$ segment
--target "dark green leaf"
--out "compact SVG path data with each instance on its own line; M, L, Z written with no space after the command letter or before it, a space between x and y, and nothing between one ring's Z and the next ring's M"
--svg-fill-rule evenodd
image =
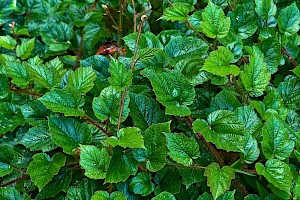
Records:
M296 2L295 2L289 6L286 7L281 10L278 17L278 25L280 32L284 33L288 35L291 35L298 32L300 27L299 25L300 23L300 12L296 4Z
M273 0L266 0L262 1L258 0L255 0L256 7L255 8L256 13L264 20L267 20L271 17L276 15L276 13L277 9L275 4L274 4Z
M18 192L18 190L13 187L1 187L0 190L0 199L3 200L25 200L25 197Z
M87 179L83 179L80 184L79 186L72 186L68 188L66 199L71 200L82 200L91 199L91 198L96 191L100 190L100 188L103 183L104 182L100 182L93 180Z
M173 194L172 194L168 192L164 191L165 192L162 192L158 195L155 197L151 199L153 200L176 200Z
M113 200L125 200L127 199L125 195L121 192L116 191L111 193L110 195L107 191L96 191L92 197L91 200L108 200L106 199Z
M142 196L146 196L150 194L154 191L154 185L151 181L152 178L150 174L143 172L139 173L135 176L135 177L131 179L129 186L131 191L132 191L136 194L141 194Z
M25 64L25 63L11 62L7 62L6 65L6 70L8 74L8 76L12 78L12 81L10 81L18 86L23 87L28 85L29 83L29 72L28 68Z

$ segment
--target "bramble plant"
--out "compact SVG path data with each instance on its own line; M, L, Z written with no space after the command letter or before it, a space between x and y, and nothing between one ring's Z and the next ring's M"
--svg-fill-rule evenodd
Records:
M9 200L49 199L94 200L110 199L121 200L151 199L156 200L231 200L235 199L258 200L300 199L300 179L299 174L300 150L300 79L299 52L300 2L292 0L186 0L119 0L1 0L0 5L0 89L0 199Z

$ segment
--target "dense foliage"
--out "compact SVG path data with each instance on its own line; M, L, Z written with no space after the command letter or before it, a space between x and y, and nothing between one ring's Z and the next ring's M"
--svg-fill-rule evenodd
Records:
M300 180L299 173L300 151L300 85L299 46L300 2L291 0L139 0L133 1L115 0L1 0L0 5L0 158L0 199L10 200L45 199L100 200L104 199L205 200L231 200L236 199L255 200L300 199Z

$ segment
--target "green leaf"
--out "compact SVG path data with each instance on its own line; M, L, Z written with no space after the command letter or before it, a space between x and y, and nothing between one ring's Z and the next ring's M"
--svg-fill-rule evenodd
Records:
M49 129L45 126L37 126L30 128L28 132L24 135L19 143L23 145L27 148L28 148L32 151L36 151L40 150L44 152L47 152L52 150L56 148L58 146L57 145L53 143Z
M57 175L55 175L51 181L46 185L42 188L42 189L38 194L36 198L37 200L42 199L53 197L55 197L60 191L66 192L72 179L72 171L66 168L62 168Z
M288 130L286 130L283 124L274 117L271 117L265 124L265 125L262 132L263 136L262 146L262 150L264 154L267 159L271 159L276 158L280 160L284 160L289 157L290 153L293 151L294 147L294 141L290 140Z
M187 20L188 18L188 14L190 10L189 9L185 4L181 3L175 3L170 7L169 7L164 11L163 16L159 19L165 19L163 20L175 22L176 21L183 22Z
M243 159L245 163L250 164L257 160L260 154L260 149L259 149L257 140L249 133L247 132L245 136L245 140L244 145L242 151L243 155Z
M15 154L14 150L9 146L5 145L1 145L3 146L0 146L0 153L1 151L0 160L0 177L2 177L9 174L13 171L13 166L11 166L13 159L14 161Z
M214 4L210 1L208 5L209 6L206 6L202 13L202 17L203 21L200 24L202 31L207 37L212 38L221 38L225 37L228 33L230 28L230 18L225 16L223 10L216 5Z
M20 87L23 87L28 85L29 83L29 71L27 66L23 63L22 64L17 62L6 62L6 69L8 76L12 78L12 81L10 81Z
M14 49L17 44L17 41L15 39L8 35L4 36L0 36L0 46L7 49L11 50L15 50Z
M125 195L121 192L116 191L111 193L110 195L107 191L96 191L92 197L91 200L109 200L107 199L112 200L125 200L127 199Z
M145 161L146 161L146 168L151 171L155 172L163 168L166 162L166 158L168 154L168 150L166 144L166 136L162 133L169 133L171 132L170 127L170 122L165 122L167 123L160 123L151 125L144 133L143 135L146 149L135 149L133 150L133 154L136 160L140 162Z
M129 186L130 190L134 192L136 194L141 194L142 196L146 196L150 194L154 191L154 185L151 181L152 177L150 176L152 175L144 172L140 172L142 173L139 173L134 177L131 179Z
M61 117L57 117L51 116L48 121L49 125L49 129L51 134L52 140L53 140L55 144L62 147L65 153L72 155L74 155L73 149L79 148L79 144L88 144L91 142L92 136L91 130L89 128L86 124L78 122L77 120L73 118Z
M4 102L0 102L0 125L1 123L0 130L0 134L2 134L6 133L10 131L14 131L18 126L23 126L25 123L24 117L23 117L19 107L13 104Z
M92 179L104 179L106 175L106 172L109 166L110 160L111 159L109 154L106 148L102 148L101 150L98 148L94 146L90 145L80 145L80 164L83 169L85 169L85 176Z
M290 189L292 186L293 177L289 166L285 163L279 160L275 159L270 159L272 160L267 160L265 167L260 163L256 163L255 167L257 172L259 175L263 175L269 182L279 189L286 192L290 195Z
M202 40L197 38L191 37L175 36L177 37L172 37L165 47L165 51L167 55L171 58L173 58L175 63L180 60L185 58L189 58L193 56L195 56L199 57L204 54L207 53L208 49L208 45Z
M240 121L244 123L246 130L251 134L253 134L258 131L262 124L261 120L258 118L257 114L254 109L254 107L250 106L244 106L242 107L238 107L235 111L236 115L239 119Z
M52 180L53 176L57 174L62 166L64 165L66 160L66 156L62 153L58 152L52 156L52 158L48 155L44 153L40 153L36 154L33 156L33 160L29 165L27 169L27 172L30 176L32 181L38 186L39 190L41 190L48 182Z
M130 102L129 106L130 110L130 115L133 119L136 126L142 130L146 130L149 126L165 121L166 117L160 107L158 103L154 100L144 95L138 94L130 93Z
M194 168L189 168L182 166L184 167L178 167L179 172L183 180L183 184L186 185L186 188L189 188L192 184L205 181L206 179L203 174L204 173L204 169Z
M255 0L256 7L255 8L256 13L264 20L268 20L271 17L276 15L277 9L276 5L274 4L273 0L266 0L262 1L258 0Z
M97 77L92 67L78 67L75 72L73 71L69 74L68 79L68 85L73 88L77 91L82 94L84 94L91 90L92 89L94 85L94 81L95 81Z
M233 170L230 167L226 166L225 166L220 169L219 165L217 163L213 163L206 167L204 174L207 178L207 183L210 188L210 192L211 191L214 198L215 199L219 197L219 196L223 194L229 189L231 184L231 180L234 179L235 175Z
M217 198L217 200L235 200L235 196L234 198L235 194L235 191L226 191L226 192Z
M250 194L246 196L245 195L244 200L260 200L259 196L254 194Z
M185 166L189 166L193 163L193 159L197 159L200 156L199 147L195 139L193 138L188 138L184 135L180 134L168 133L166 133L167 142L167 146L169 150L169 155L172 159L178 163L182 164Z
M207 109L205 110L209 113L219 110L228 110L233 111L237 108L241 106L241 104L233 92L225 88L214 97L212 99L210 102L210 107Z
M0 190L0 199L3 200L25 200L24 196L20 194L20 192L16 189L13 187L1 187Z
M93 195L96 191L100 190L101 188L102 182L101 185L98 181L87 179L86 178L82 180L79 186L72 186L68 188L66 199L71 200L82 200L91 199Z
M113 58L112 59L110 63L109 70L108 68L110 75L111 73L111 77L108 78L109 83L118 91L122 91L123 90L130 85L131 85L132 80L132 76L133 76L131 71L126 69L125 65L124 65L119 61Z
M108 169L107 172L105 180L106 183L116 183L127 180L130 175L135 175L138 169L138 163L134 158L131 151L128 151L124 152L122 148L116 146L113 150L114 154L113 155Z
M83 38L85 42L85 45L89 48L93 48L101 38L103 38L107 36L109 36L104 25L102 23L98 23L102 21L101 20L102 12L101 15L98 15L98 22L91 22L86 25L85 26L83 30L84 33Z
M135 127L126 127L128 128L124 128L120 129L117 133L117 136L112 136L106 139L106 142L114 147L118 145L124 148L145 148L144 143L143 136L139 133L140 131L141 130Z
M235 75L235 76L239 74L240 72L240 70L238 66L234 65L230 65L230 63L232 63L234 59L234 55L232 54L230 50L224 47L221 46L217 48L219 49L210 53L209 57L206 59L204 65L201 70L204 70L209 72L215 75L224 76L231 74Z
M27 122L32 125L34 126L38 126L46 120L48 115L50 114L50 112L40 101L36 100L21 106L21 110L22 114Z
M155 194L157 194L164 191L171 192L169 193L176 194L180 192L180 190L182 181L180 177L179 171L177 168L171 167L164 167L164 168L156 173L155 178L155 182L158 186L155 189Z
M165 191L163 192L162 192L158 195L155 197L151 199L153 200L176 200L174 195L171 193Z
M286 7L281 10L278 17L278 24L279 30L281 33L285 33L287 35L291 35L298 32L300 27L299 25L300 23L300 12L296 4L296 2L295 2L289 6Z
M17 57L19 57L23 60L24 60L28 58L32 55L32 52L35 46L35 38L33 38L31 39L22 41L21 45L18 45L16 48L16 53Z
M292 70L291 70L299 79L300 75L300 65L299 65Z
M294 77L289 79L288 79L283 82L280 83L278 87L278 90L281 95L283 99L285 104L288 105L295 104L299 103L300 99L300 79Z
M64 113L65 116L82 116L85 114L84 110L80 109L84 104L84 100L82 96L74 89L70 87L67 86L63 89L54 89L49 92L48 92L42 97L38 99L49 109L55 112L59 112Z
M166 114L178 116L186 116L191 114L190 110L187 106L192 104L195 97L195 89L181 73L174 71L169 70L165 72L159 73L155 72L151 70L143 70L142 75L150 79L153 88L157 99L162 105L166 106Z
M244 71L242 71L240 75L241 77L242 82L244 85L246 90L249 92L257 93L262 94L268 84L269 84L271 76L270 72L268 72L267 66L264 60L264 57L262 53L257 47L254 47L250 50L252 50L250 58L250 63L244 67Z
M0 89L1 87L0 94L0 99L4 99L9 93L9 85L8 78L5 74L1 74L0 72Z
M0 177L1 177L5 176L9 174L13 171L13 167L11 165L1 162L0 163Z
M218 148L223 149L228 151L232 151L241 152L244 147L245 139L245 129L244 125L232 112L225 110L218 110L208 115L208 124L206 121L197 119L193 124L194 132L201 132L204 137L207 141L215 144Z
M117 124L118 122L119 115L120 109L120 103L121 95L111 86L108 87L103 89L98 97L95 97L92 104L94 113L97 118L104 121L105 120L109 119L112 124ZM123 110L121 118L121 122L125 121L125 120L128 116L130 111L128 107L129 105L130 99L129 95L126 95L125 102L124 100Z

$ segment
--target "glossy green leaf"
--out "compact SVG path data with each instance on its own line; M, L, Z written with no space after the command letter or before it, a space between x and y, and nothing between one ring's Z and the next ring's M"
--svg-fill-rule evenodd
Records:
M0 130L0 134L3 134L8 132L13 131L19 126L23 126L25 123L24 117L23 116L18 106L17 106L13 104L4 102L0 102L0 125L1 123Z
M165 191L163 192L162 192L158 195L155 197L151 199L153 200L176 200L176 199L173 194Z
M0 94L0 99L2 99L6 97L9 93L9 88L8 77L4 74L0 74L0 89L1 87Z
M85 169L85 176L86 176L92 179L104 179L106 175L106 172L109 166L110 160L110 156L108 152L105 148L100 149L94 146L90 145L80 145L80 164L83 169Z
M195 97L195 91L193 87L184 76L180 73L173 71L167 71L162 73L158 73L154 71L150 70L143 70L142 75L150 79L153 88L156 95L157 100L166 107L166 114L178 116L188 116L191 112L187 106L192 104Z
M109 200L107 199L112 200L125 200L127 199L125 195L121 192L116 191L111 193L110 195L107 191L96 191L92 197L91 200Z
M170 127L170 122L166 122L168 123L163 123L155 124L151 125L143 134L145 146L146 149L135 149L133 150L133 154L136 160L140 162L145 161L146 161L146 168L151 171L155 172L163 168L166 162L166 158L168 154L168 150L166 144L166 138L164 134L162 133L169 133L171 132Z
M53 116L49 118L49 128L51 135L52 139L54 143L63 148L65 153L72 155L76 154L72 151L80 146L78 145L80 144L89 144L91 141L92 135L91 131L87 125L83 123L78 122L77 120L73 118L61 117L55 117Z
M209 113L219 110L228 110L233 111L237 108L241 106L241 104L232 91L225 89L222 90L222 91L218 93L215 97L212 98L210 102L210 106L206 111Z
M49 109L55 112L59 112L64 113L65 116L82 116L86 113L81 108L84 104L84 100L82 96L74 89L66 86L64 89L54 89L49 92L48 92L42 97L38 99Z
M250 164L257 160L260 154L260 149L259 149L257 140L249 133L247 132L245 136L245 140L244 145L242 151L243 155L243 159L245 163Z
M209 2L208 6L203 9L202 16L203 21L200 24L202 31L207 37L212 38L221 38L225 37L228 33L230 28L230 18L225 16L225 15L222 9L216 5L211 2Z
M90 48L94 47L99 40L109 35L106 31L105 27L104 26L101 22L102 15L98 12L97 17L98 18L97 21L91 22L86 25L83 30L84 33L83 38L85 42L85 45Z
M0 36L0 46L7 49L11 50L15 49L16 44L17 46L17 41L15 39L8 35L4 36Z
M13 171L13 166L11 165L13 160L14 160L15 154L14 150L10 147L6 145L2 145L1 147L0 145L0 153L1 151L0 160L0 177L2 177L9 174Z
M288 79L283 82L280 83L278 87L278 90L282 97L284 101L284 103L288 105L293 104L297 104L300 100L300 79L294 77L289 79Z
M293 177L290 168L287 164L282 161L275 159L271 159L266 162L265 167L264 165L260 163L256 163L255 167L257 172L259 175L263 175L269 182L279 189L286 192L290 195L290 190L292 185Z
M16 55L22 59L23 60L27 59L28 58L32 55L32 52L35 46L35 38L33 38L31 39L22 41L21 45L18 45L16 48Z
M118 145L124 148L145 148L144 143L143 136L139 133L140 131L141 130L135 127L128 127L126 128L121 129L117 132L117 136L112 136L106 139L106 142L114 147Z
M0 190L0 199L5 200L25 200L25 197L18 192L18 190L13 187L1 187Z
M226 166L225 166L221 168L220 167L217 163L212 163L206 168L204 174L207 178L207 183L210 188L210 192L211 191L214 198L215 199L219 197L219 196L223 194L229 189L231 184L231 180L234 179L235 175L233 170L230 167Z
M204 70L209 72L215 75L224 76L231 74L235 75L235 76L239 74L240 72L240 70L238 66L229 64L233 62L234 57L230 50L224 47L221 46L217 48L219 49L210 53L209 57L206 59L204 65L201 70Z
M34 184L38 186L39 190L41 190L48 182L52 180L53 176L57 174L62 166L65 164L66 160L66 156L62 153L58 153L54 154L50 159L50 156L44 153L38 153L33 156L33 160L30 164L27 169L27 173L30 175L31 179L34 183Z
M165 116L158 103L154 100L144 95L138 94L130 93L130 102L129 106L130 110L130 115L133 119L137 127L143 130L148 129L146 128L150 126L153 124L157 124L157 123L165 121L166 116Z
M288 35L291 35L298 32L300 27L300 12L296 4L296 2L295 2L289 6L286 7L281 10L278 17L278 27L280 31L280 32L284 33Z
M146 196L150 194L154 191L154 185L151 181L152 178L150 174L143 172L139 173L135 176L135 177L131 179L129 186L130 190L134 192L136 194L141 194L142 196Z
M290 154L293 151L294 147L294 141L290 140L290 138L288 132L282 124L275 117L271 117L265 124L262 134L263 134L262 149L264 154L266 158L271 159L276 158L281 160L285 160Z
M31 128L30 128L28 132L23 136L20 142L20 143L28 148L32 151L36 151L41 150L44 152L47 152L52 150L56 148L57 146L52 140L50 132L48 127L44 126L36 126Z
M29 70L25 63L11 62L6 62L6 69L8 76L12 78L12 81L10 81L18 86L23 87L28 85L29 83Z
M103 120L109 119L111 123L116 124L118 123L119 114L120 110L120 103L121 95L111 86L108 87L103 89L98 97L95 97L93 101L93 110L95 114L95 115L98 119ZM123 105L122 115L121 118L121 122L125 121L125 120L128 116L130 111L128 107L129 105L130 99L129 95L127 95Z
M178 167L179 172L183 180L183 184L186 185L186 188L189 188L192 184L200 182L203 182L207 179L204 176L204 169L194 168L189 168L182 166L183 167Z
M258 0L255 0L256 7L255 8L256 13L264 20L268 20L271 17L276 15L277 9L276 5L274 4L273 0L266 0L262 1Z
M176 3L169 7L164 11L163 16L159 19L163 19L167 21L173 21L171 22L177 21L182 22L186 21L188 17L189 9L185 4L181 3Z
M197 159L198 158L200 154L199 150L199 146L194 138L187 138L185 135L172 133L166 133L167 142L167 146L169 150L169 156L175 161L186 166L190 166L193 162L193 159Z
M108 78L109 83L118 91L122 91L123 90L130 85L131 85L132 79L132 72L126 69L125 65L124 65L119 61L115 59L112 59L108 70L111 75L112 76Z
M101 184L97 181L84 178L78 186L78 184L75 186L70 186L68 189L66 199L71 200L78 199L83 200L87 199L91 199L94 193L99 190L101 189Z
M171 192L169 193L175 194L180 192L181 186L182 180L181 182L179 171L178 169L173 167L166 166L155 174L155 183L158 185L155 189L155 193L157 194L164 191Z
M259 129L262 125L262 123L254 109L254 107L250 106L244 106L242 107L238 107L235 111L236 115L239 119L240 121L244 123L246 129L249 133L253 134L259 130Z
M138 163L134 158L132 154L132 151L128 151L124 152L122 148L118 147L113 148L114 152L114 153L110 162L109 168L108 168L105 180L105 182L110 183L118 183L118 182L127 180L130 175L135 175L138 169Z
M271 76L270 72L268 72L267 66L264 60L264 58L262 52L256 47L252 47L252 52L250 58L250 62L249 64L245 66L244 71L241 72L241 80L245 87L247 91L261 94L265 89L268 84L269 84Z
M13 167L11 165L1 162L0 163L0 177L2 177L9 174L13 171Z
M73 71L69 74L68 79L68 85L73 88L77 91L82 94L84 94L91 90L93 88L94 84L94 82L97 77L92 67L78 67L75 72Z

